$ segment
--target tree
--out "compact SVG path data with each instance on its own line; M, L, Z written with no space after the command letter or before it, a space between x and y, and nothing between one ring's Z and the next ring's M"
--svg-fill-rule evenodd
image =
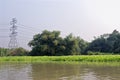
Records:
M110 46L107 44L107 40L103 38L98 38L96 39L90 43L88 47L88 51L99 52L109 52L110 47L109 49Z
M63 42L63 40L60 36L60 31L51 31L53 32L45 30L40 34L38 34L33 37L33 40L29 42L29 46L33 47L32 48L32 50L30 54L33 56L38 56L49 55L47 56L61 55L60 53L65 49L65 47L62 42Z
M81 55L82 54L86 54L86 50L89 44L88 42L84 40L79 37L77 37L77 40L80 42L78 43L80 50Z
M115 30L110 34L106 34L102 35L91 42L89 46L88 47L87 51L101 52L106 52L109 53L107 52L112 53L120 53L120 47L119 49L120 45L120 33L116 30Z
M87 44L84 40L78 37L76 37L71 34L70 34L64 38L60 37L60 31L49 31L45 30L40 34L38 34L34 35L33 40L29 42L29 46L32 47L32 51L29 53L33 56L42 56L46 55L48 56L63 55L80 55L82 51L83 53L85 49L87 45Z
M8 54L8 50L10 49L4 48L0 48L0 56L7 56Z
M80 53L80 49L78 44L79 42L76 37L73 36L72 33L70 34L64 38L65 45L66 47L65 51L65 55L75 55Z

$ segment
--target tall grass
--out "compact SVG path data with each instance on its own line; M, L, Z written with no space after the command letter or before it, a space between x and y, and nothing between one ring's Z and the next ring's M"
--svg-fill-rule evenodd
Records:
M46 61L44 62L53 61L59 62L57 61L61 62L59 61L64 62L120 62L120 55L81 55L79 56L33 56L35 57L29 56L14 56L4 57L0 57L0 62L10 61L11 62L15 61L22 62L39 62Z
M9 49L4 48L0 48L0 56L5 56L9 53L8 52Z

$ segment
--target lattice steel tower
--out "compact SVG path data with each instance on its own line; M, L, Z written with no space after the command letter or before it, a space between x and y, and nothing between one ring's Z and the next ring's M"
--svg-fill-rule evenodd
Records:
M10 40L8 46L11 50L12 49L19 47L18 46L17 37L16 39L17 34L16 29L17 31L17 26L16 25L17 21L14 17L10 23L11 26L12 24L12 27L10 29L11 32L9 38L10 36Z

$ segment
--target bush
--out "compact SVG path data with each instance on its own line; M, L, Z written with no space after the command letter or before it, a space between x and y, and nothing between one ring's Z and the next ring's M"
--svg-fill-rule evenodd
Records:
M5 48L0 48L0 56L7 56L8 52L9 49Z
M27 56L28 55L28 51L23 48L20 47L20 48L13 49L9 50L8 56Z
M88 51L87 54L90 55L112 55L114 53L108 53L96 52Z

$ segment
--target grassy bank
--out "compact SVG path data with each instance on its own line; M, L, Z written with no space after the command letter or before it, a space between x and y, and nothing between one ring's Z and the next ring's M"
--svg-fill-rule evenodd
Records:
M120 62L120 55L90 55L92 56L88 55L90 56L81 55L79 56L33 56L35 57L29 56L18 56L4 57L0 57L0 62L5 62L5 61L9 62L7 61L14 62L12 61L26 62L43 62L41 61L47 62L54 61L58 62L56 61L67 62Z

